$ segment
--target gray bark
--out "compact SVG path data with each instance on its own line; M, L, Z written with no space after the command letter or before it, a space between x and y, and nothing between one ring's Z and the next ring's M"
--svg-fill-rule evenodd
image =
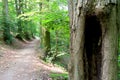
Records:
M117 80L117 64L118 38L118 31L117 18L116 16L118 12L117 11L117 0L69 0L69 10L70 22L71 36L70 53L71 57L69 65L69 72L70 80ZM89 21L87 20L90 19Z
M22 1L20 0L15 0L15 4L17 16L18 16L22 14Z
M3 4L3 12L4 16L8 17L8 0L2 0Z

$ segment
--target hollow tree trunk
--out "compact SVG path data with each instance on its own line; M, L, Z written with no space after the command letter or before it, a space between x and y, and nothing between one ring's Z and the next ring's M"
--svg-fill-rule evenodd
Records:
M117 64L118 38L118 31L117 18L116 16L118 12L117 11L117 4L116 0L79 0L75 1L73 0L69 0L69 8L70 22L71 36L70 53L71 57L69 65L69 72L70 80L117 80Z

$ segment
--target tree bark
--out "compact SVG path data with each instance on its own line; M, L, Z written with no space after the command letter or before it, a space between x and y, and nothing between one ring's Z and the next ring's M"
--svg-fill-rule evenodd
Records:
M40 24L41 38L41 45L44 50L44 60L47 56L51 56L50 51L51 47L50 42L50 33L48 29L42 26L42 20L40 20ZM39 9L40 7L39 11L41 11L43 7L44 6L46 6L42 4L44 3L39 3ZM47 0L48 2L50 1L48 0Z
M117 11L117 4L116 0L80 0L72 1L74 0L69 0L69 8L70 24L71 34L70 53L71 56L69 66L69 72L70 80L117 80L117 64L118 38L118 31L117 18L116 16L118 12Z
M11 44L12 42L12 37L10 33L10 29L8 21L9 17L8 19L9 15L8 10L8 0L2 0L3 4L3 37L4 41L8 44Z
M23 5L22 4L22 0L15 0L16 13L17 17L18 16L22 14L22 9ZM22 31L23 31L22 27L22 23L21 19L18 19L17 25L18 27L18 35L16 37L21 40L23 40L22 35L23 35Z
M120 0L118 0L117 3L118 4L117 7L117 24L119 32L118 37L119 35L119 39L120 37ZM118 76L120 73L120 66L118 66ZM119 40L119 44L118 42L119 45L118 45L120 48L120 38ZM120 79L120 77L118 77L118 80ZM119 53L120 51L120 50L118 51ZM117 54L120 55L120 53ZM119 61L119 60L118 59L118 61ZM118 63L118 65L119 65L119 64Z
M42 28L42 33L41 31L42 35L42 38L41 36L42 40L41 38L42 42L43 43L41 43L44 50L44 58L46 58L46 57L51 55L49 55L51 47L50 42L50 33L46 28L42 27L41 30Z

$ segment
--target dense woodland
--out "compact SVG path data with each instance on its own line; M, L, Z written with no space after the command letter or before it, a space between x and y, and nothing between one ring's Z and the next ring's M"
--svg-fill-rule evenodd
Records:
M54 0L51 1L47 0L44 1L40 0L32 1L34 0L4 0L0 2L1 8L0 7L1 12L0 14L1 34L1 39L2 39L8 44L12 44L12 40L13 42L14 38L17 38L21 40L31 40L36 37L40 37L40 47L44 50L45 56L44 55L45 59L47 57L54 56L54 59L58 54L63 53L68 53L69 43L69 22L67 5L67 1L61 0L60 1Z
M40 40L39 48L41 48L43 53L43 55L39 57L41 58L47 62L55 62L58 56L64 55L68 56L69 52L69 38L70 34L69 29L69 19L68 12L67 1L63 0L34 0L0 0L0 33L1 31L0 38L1 42L4 41L7 45L11 45L13 44L15 39L18 39L24 42L25 41L31 41L36 38L39 38ZM59 65L64 66L64 65L58 62L56 63ZM68 66L66 65L65 65L66 67Z
M31 41L37 38L41 39L40 40L39 48L40 48L43 54L40 58L47 62L51 63L56 64L65 68L69 73L69 79L72 80L119 80L120 78L120 74L119 70L120 64L120 55L119 57L120 50L118 46L119 46L119 28L120 24L119 23L120 19L118 19L120 11L119 9L120 7L120 1L118 0L75 0L77 1L71 0L58 0L0 0L0 40L1 44L3 42L7 45L11 45L13 44L15 39L18 39L23 42L27 40L27 41ZM69 56L70 58L68 62L68 60ZM65 61L62 59L66 59Z

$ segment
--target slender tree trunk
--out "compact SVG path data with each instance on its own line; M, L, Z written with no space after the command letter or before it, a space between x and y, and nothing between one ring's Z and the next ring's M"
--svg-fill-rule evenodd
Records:
M41 48L43 48L43 44L44 46L43 41L44 43L43 36L43 30L42 25L42 21L41 19L39 25L40 23L40 40L41 38L40 43ZM40 1L39 3L39 11L41 11L43 6L43 5Z
M15 0L16 13L17 15L18 16L22 14L22 0ZM22 22L19 18L17 23L18 29L18 35L16 37L21 40L22 40L22 30L23 32L22 26Z
M95 0L79 0L77 1L69 0L69 10L70 20L71 38L70 51L71 57L69 67L68 65L69 69L70 80L117 80L117 64L118 38L118 31L117 18L116 16L118 12L117 13L117 9L116 4L117 4L116 0L99 0L93 1Z
M48 29L44 27L43 28L41 23L40 21L41 29L40 27L41 31L41 42L42 48L44 48L45 55L44 58L46 58L46 57L51 55L50 52L51 47L50 42L50 33ZM41 3L39 3L40 10L41 12L43 4ZM42 21L42 20L41 19L41 21Z
M3 4L3 27L4 25L3 30L4 30L3 33L3 37L4 41L8 44L11 44L12 42L12 37L10 33L10 28L8 22L8 16L9 18L8 9L8 0L2 0Z

